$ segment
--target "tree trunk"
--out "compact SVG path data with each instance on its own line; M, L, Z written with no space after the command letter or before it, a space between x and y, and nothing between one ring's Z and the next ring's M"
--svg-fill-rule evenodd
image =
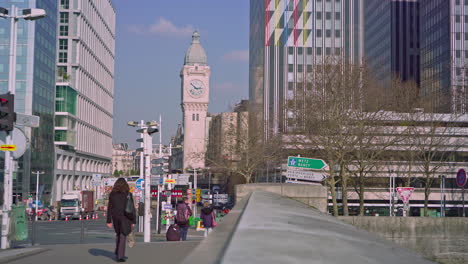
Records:
M364 209L365 211L364 204L364 194L365 190L364 185L364 175L361 171L360 173L359 180L359 191L360 209L359 214L360 216L364 216Z
M338 203L336 200L336 191L335 186L336 184L335 179L333 173L330 173L330 178L328 181L328 185L330 188L330 193L332 197L333 209L333 216L338 216ZM328 203L328 196L327 198L327 205Z
M425 189L424 206L424 216L427 217L428 217L428 201L430 193L430 187L428 187L428 184L426 184Z
M336 218L338 215L337 195L336 193L336 182L334 177L333 164L330 164L329 167L329 174L330 176L328 181L331 195L332 197L333 210L333 214ZM328 203L328 196L327 198L327 205Z
M340 168L340 175L342 183L342 196L343 214L344 216L348 216L349 214L348 206L347 193L347 176L345 173L344 169L344 165L341 165Z

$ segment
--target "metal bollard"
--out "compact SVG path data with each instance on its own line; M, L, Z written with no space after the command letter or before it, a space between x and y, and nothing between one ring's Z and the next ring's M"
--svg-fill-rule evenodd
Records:
M33 214L31 223L32 223L31 241L32 246L34 246L36 241L35 242L36 238L36 229L35 218L35 214Z
M83 244L84 242L84 222L86 221L80 221L81 225L81 230L80 243Z

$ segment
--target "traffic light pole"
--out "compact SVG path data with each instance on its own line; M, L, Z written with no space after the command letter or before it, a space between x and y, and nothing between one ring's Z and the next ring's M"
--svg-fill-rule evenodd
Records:
M10 151L6 151L4 161L4 202L2 220L2 226L1 249L6 249L10 247L8 239L8 235L10 224L10 214L12 202L13 172L13 163L12 156ZM8 90L11 94L15 95L16 73L16 59L17 25L18 20L17 15L17 8L13 5L10 10L11 14L10 17L11 21L10 30L10 45L9 68L9 83ZM13 140L11 134L8 134L5 141L7 145L11 145Z

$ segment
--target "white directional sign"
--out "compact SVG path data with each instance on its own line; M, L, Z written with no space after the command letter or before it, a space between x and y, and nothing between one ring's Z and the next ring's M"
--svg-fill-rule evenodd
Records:
M24 126L29 127L39 127L40 120L40 116L22 114L20 113L16 113L16 119L15 124Z
M176 179L176 185L188 185L189 183L190 174L172 174L173 177L171 178Z
M312 171L308 170L288 170L286 173L286 177L289 178L299 179L311 181L323 181L327 176L327 174L323 172Z
M164 182L164 177L162 177L159 175L151 175L150 177L150 181L151 185L156 185L163 184Z

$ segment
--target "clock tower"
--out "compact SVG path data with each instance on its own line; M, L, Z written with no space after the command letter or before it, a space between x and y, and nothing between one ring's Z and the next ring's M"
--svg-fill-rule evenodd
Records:
M206 121L209 99L209 88L210 68L207 63L206 53L199 41L200 35L196 30L192 36L192 42L186 53L183 67L180 73L181 81L181 104L183 115L183 170L190 168L205 168L206 139Z

